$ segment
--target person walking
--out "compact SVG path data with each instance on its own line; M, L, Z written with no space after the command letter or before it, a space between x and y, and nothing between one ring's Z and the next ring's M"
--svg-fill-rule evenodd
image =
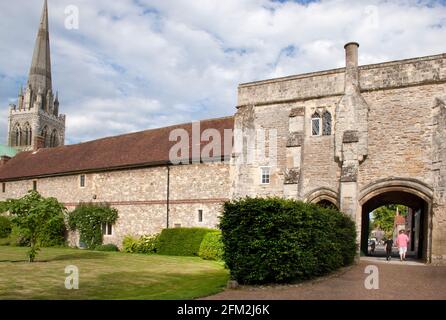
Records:
M400 261L406 260L406 256L409 239L404 230L400 230L396 242L399 249Z
M386 254L386 259L387 261L391 260L392 251L393 245L393 240L390 238L389 238L383 243L385 244Z
M373 239L371 243L371 247L370 254L373 255L375 253L376 243Z

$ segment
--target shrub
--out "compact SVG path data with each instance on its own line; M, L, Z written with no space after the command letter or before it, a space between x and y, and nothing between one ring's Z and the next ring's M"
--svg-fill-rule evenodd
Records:
M210 232L205 235L200 246L199 252L199 256L204 259L209 260L222 260L223 256L223 244L220 230L217 232Z
M50 244L57 242L64 237L64 230L65 228L63 224L64 215L66 208L54 198L45 198L35 191L31 191L26 195L19 199L11 199L6 201L5 204L12 217L12 223L18 228L18 232L22 240L26 240L29 244L30 249L28 252L29 261L33 262L40 247L46 242Z
M8 217L4 216L0 216L0 238L8 238L11 233L12 229L12 225L11 221Z
M77 208L68 215L68 224L71 230L77 229L80 234L80 242L84 242L88 249L93 249L97 246L102 244L103 239L102 228L103 224L109 223L112 224L118 219L118 213L116 209L112 208L107 204L99 203L83 203L76 207Z
M356 252L356 234L354 222L348 217L333 208L323 208L319 206L298 201L275 198L246 198L225 203L220 225L224 247L223 257L230 271L232 278L242 283L253 283L286 282L297 280L302 280L326 274L352 262Z
M182 256L198 256L199 251L201 243L205 235L210 232L214 232L217 230L202 228L173 228L171 229L163 229L159 237L158 244L157 253L165 255Z
M104 251L115 252L119 251L118 247L116 245L112 244L106 244L104 245L99 245L95 247L95 250L98 251Z
M128 235L124 237L122 244L123 248L123 251L129 253L136 253L138 239L132 236Z
M134 253L151 254L156 253L158 240L159 235L150 235L152 236L146 235L142 236L138 239L131 236L126 236L123 241L123 252Z

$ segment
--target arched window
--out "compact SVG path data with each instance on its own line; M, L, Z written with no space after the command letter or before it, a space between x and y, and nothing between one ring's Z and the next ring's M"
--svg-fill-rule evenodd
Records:
M57 133L58 132L54 129L51 134L50 139L50 147L56 147L58 144Z
M24 141L24 145L29 146L32 144L32 131L30 126L29 123L26 123L24 127L24 136L25 134Z
M311 122L312 126L312 134L313 136L317 136L321 134L321 118L319 113L317 112L315 112L312 116Z
M332 118L330 112L326 111L323 113L322 120L322 129L323 127L322 135L331 135L332 127Z
M22 136L22 132L19 124L17 123L14 127L13 131L12 132L12 146L21 146Z
M41 133L41 137L43 137L44 143L44 147L48 147L49 144L48 139L48 130L47 126L45 126L42 131Z

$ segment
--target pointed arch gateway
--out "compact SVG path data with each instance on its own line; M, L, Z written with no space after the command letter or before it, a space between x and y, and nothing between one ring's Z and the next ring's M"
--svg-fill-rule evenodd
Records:
M368 241L370 218L370 213L374 210L384 205L393 204L400 204L409 208L410 212L406 224L407 231L410 231L410 235L411 241L408 250L408 255L416 259L420 259L425 262L431 262L432 222L433 190L427 185L422 182L415 179L401 178L390 178L377 181L370 184L361 189L359 196L360 213L357 220L358 231L361 230L361 250L363 254L368 255Z
M329 188L321 187L310 192L304 197L304 201L307 202L311 203L318 204L325 207L330 207L330 206L338 208L340 207L339 200L339 196L338 192L334 190Z

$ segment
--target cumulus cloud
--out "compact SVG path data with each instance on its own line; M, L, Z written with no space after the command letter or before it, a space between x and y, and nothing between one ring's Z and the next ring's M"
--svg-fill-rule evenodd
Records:
M412 1L408 0L380 1L328 0L324 1L218 0L128 0L112 1L62 0L49 2L54 91L59 89L62 112L67 115L67 143L73 143L101 137L194 120L230 115L234 113L237 102L237 85L244 82L340 67L344 64L343 45L350 40L360 42L360 65L446 52L446 7L443 1ZM0 49L2 53L0 64L0 132L5 142L8 104L16 101L19 84L26 81L43 0L0 2ZM78 6L80 15L79 30L65 29L65 8L69 5Z

